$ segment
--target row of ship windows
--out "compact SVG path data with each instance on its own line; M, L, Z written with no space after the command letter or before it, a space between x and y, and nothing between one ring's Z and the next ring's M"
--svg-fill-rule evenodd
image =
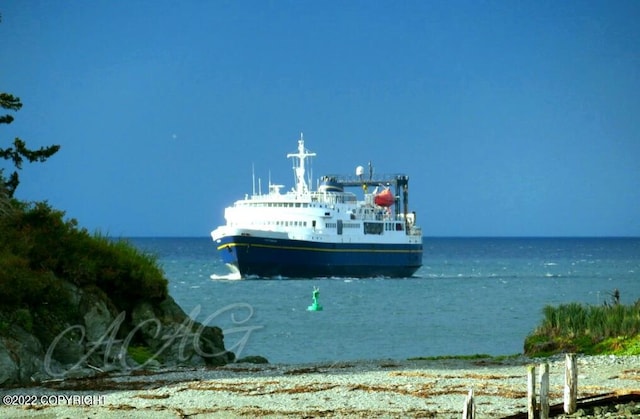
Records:
M307 221L267 221L269 220L261 222L253 222L250 224L265 225L269 225L291 227L307 227ZM343 228L352 228L357 229L361 227L361 223L342 223ZM325 228L337 228L337 223L325 223ZM311 226L315 227L315 220Z
M307 221L265 221L263 222L259 222L255 224L266 225L284 226L287 227L291 226L294 227L306 227L307 225ZM314 221L314 225L315 227L315 223Z
M364 222L364 234L382 234L383 231L402 231L403 227L402 223L387 222L383 223L369 222ZM256 222L251 224L268 225L291 227L307 227L307 221L265 221L263 222ZM343 229L359 229L362 225L359 223L353 223L345 222L341 224ZM329 228L338 229L338 223L329 222L331 223L325 223L325 228ZM315 221L312 222L312 227L316 227Z
M402 223L385 223L385 230L390 231L401 231L403 230L403 226Z
M351 228L358 229L362 226L361 225L360 223L348 223L346 222L342 224L343 229L344 228ZM336 223L326 223L325 226L325 228L338 228L338 224Z
M403 227L402 223L387 222L383 223L365 222L364 225L364 234L382 234L384 228L384 231L402 231Z
M320 204L298 203L300 202L292 203L283 202L277 203L272 202L258 203L251 202L249 203L245 203L239 204L243 206L258 207L287 208L333 208L332 206L324 204ZM366 208L364 209L359 209L357 213L366 215L375 214L377 220L381 220L384 214L383 210L370 208ZM355 217L355 211L351 211L351 218ZM339 208L335 211L340 212Z
M312 204L306 203L294 202L296 203L280 202L272 202L256 203L252 202L250 203L242 203L241 206L260 207L267 207L290 208L304 208L313 207L311 208L318 207L327 207L327 205Z

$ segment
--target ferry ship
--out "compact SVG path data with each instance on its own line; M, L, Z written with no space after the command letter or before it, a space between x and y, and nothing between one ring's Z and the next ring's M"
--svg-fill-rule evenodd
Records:
M321 177L317 189L312 190L306 178L307 160L316 155L305 148L302 133L295 153L286 154L294 160L295 186L289 191L282 193L283 185L268 183L268 193L254 192L246 196L225 209L225 224L212 231L211 236L224 263L242 279L342 277L362 278L379 277L410 277L421 267L423 248L421 228L416 224L416 213L409 210L408 176L402 174L375 176L370 163L367 175L362 166L357 166L355 176L330 175ZM347 190L352 187L357 193Z

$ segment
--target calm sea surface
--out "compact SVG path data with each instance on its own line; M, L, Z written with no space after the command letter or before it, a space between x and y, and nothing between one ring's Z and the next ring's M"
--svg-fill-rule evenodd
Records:
M201 321L221 327L225 333L225 347L240 356L263 355L273 363L291 363L367 359L404 359L408 357L482 353L496 355L521 353L525 337L540 323L543 306L574 302L603 305L615 288L620 289L622 303L631 303L640 298L640 238L425 238L423 266L411 279L386 279L229 280L227 269L220 261L209 238L137 238L129 240L142 250L156 255L169 280L170 293L186 312ZM320 288L321 312L308 312L314 286Z

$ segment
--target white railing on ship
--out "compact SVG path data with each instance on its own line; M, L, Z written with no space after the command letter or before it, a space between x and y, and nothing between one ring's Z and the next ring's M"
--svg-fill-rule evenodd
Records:
M357 199L356 195L352 193L334 193L314 192L310 193L312 203L313 202L320 202L329 204L348 203L356 203Z
M333 204L344 203L356 203L357 199L356 195L352 193L335 193L315 192L311 192L307 194L301 195L291 192L284 194L256 194L251 196L250 201L257 202L304 202ZM247 197L244 198L248 200Z

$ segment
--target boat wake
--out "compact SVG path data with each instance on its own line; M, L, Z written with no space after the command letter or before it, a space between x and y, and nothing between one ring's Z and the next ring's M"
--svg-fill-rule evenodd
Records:
M240 273L229 273L225 275L220 275L214 274L210 275L210 279L215 280L234 280L232 281L240 280L242 279Z

